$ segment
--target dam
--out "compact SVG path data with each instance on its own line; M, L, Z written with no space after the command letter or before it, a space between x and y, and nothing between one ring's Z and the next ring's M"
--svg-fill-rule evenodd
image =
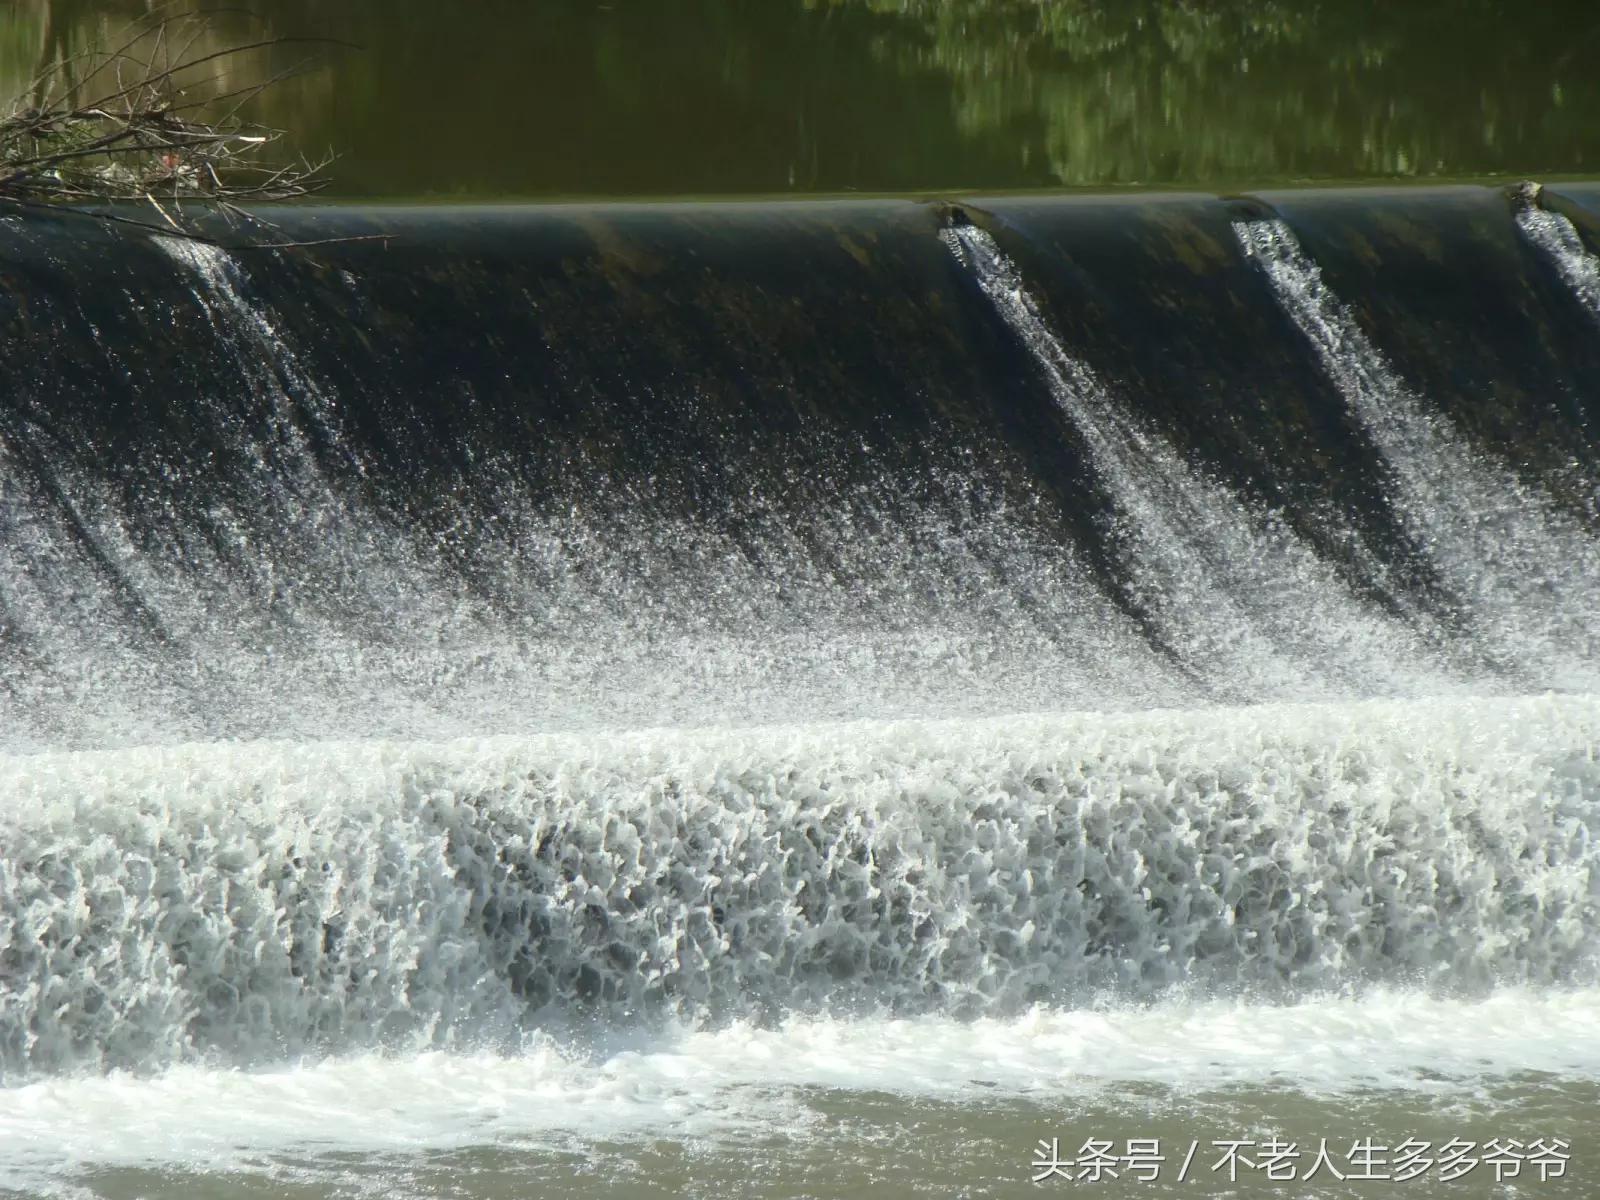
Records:
M1006 1146L1023 1184L1036 1140L1085 1123L1173 1138L1243 1136L1272 1113L1299 1132L1566 1139L1574 1167L1536 1193L1577 1196L1600 1085L1600 184L726 202L298 207L192 239L68 211L0 218L0 1194L226 1176L243 1194L423 1193L469 1167L504 1188L558 1179L575 1139L630 1147L637 1170L672 1173L690 1153L734 1195L744 1148L807 1130L794 1186L841 1187L835 1153L881 1183L899 1169L878 1133L903 1115L968 1148L908 1179L984 1178L974 1158Z

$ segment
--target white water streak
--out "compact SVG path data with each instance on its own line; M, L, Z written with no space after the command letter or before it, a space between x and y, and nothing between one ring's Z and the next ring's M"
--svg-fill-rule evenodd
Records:
M1325 369L1392 470L1397 514L1455 594L1473 637L1504 671L1534 687L1592 688L1600 677L1600 548L1576 519L1561 511L1547 495L1475 451L1401 380L1344 303L1329 288L1286 224L1276 219L1236 222L1234 228L1245 253L1260 265L1284 309L1313 345Z
M1516 221L1523 232L1540 250L1546 254L1592 318L1600 322L1600 256L1590 253L1573 223L1561 214L1529 204L1517 210Z
M1255 512L1224 487L1206 477L1117 402L1090 369L1063 348L1012 264L987 233L969 224L943 230L945 244L973 273L996 309L1036 359L1056 400L1087 444L1116 509L1119 531L1132 548L1135 591L1152 607L1166 640L1201 678L1218 682L1223 696L1253 700L1287 696L1305 698L1341 693L1438 694L1461 687L1412 630L1385 618L1352 594L1344 581L1274 514Z
M308 368L268 307L250 298L245 274L225 249L189 240L158 238L155 243L196 280L193 291L259 407L269 415L269 438L251 428L248 413L235 416L235 432L241 445L250 446L259 474L256 492L269 504L273 539L295 558L283 564L260 563L261 549L250 552L249 521L223 518L236 534L245 565L256 568L257 604L235 603L234 612L247 621L253 608L276 607L303 638L308 657L359 662L368 648L397 640L416 646L440 641L442 631L479 645L493 637L466 613L457 591L404 531L334 485L314 446L318 441L340 454L346 445L335 395ZM359 460L350 460L358 476L363 473Z

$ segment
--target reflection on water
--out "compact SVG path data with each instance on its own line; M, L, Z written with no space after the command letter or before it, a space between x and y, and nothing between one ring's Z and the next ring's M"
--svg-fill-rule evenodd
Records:
M336 187L349 194L595 195L1187 184L1213 187L1292 180L1588 173L1600 168L1593 130L1600 115L1600 8L1477 0L1333 0L1315 5L1229 0L682 0L669 6L642 0L561 0L445 6L429 0L262 0L255 7L272 33L337 37L361 44L361 51L328 50L312 70L275 88L261 103L259 119L295 131L295 147L312 155L337 146ZM0 28L0 91L24 93L40 64L108 39L151 0L11 0ZM257 76L293 65L304 46L267 49L216 67ZM259 35L245 14L219 15L216 40Z
M1592 168L1598 160L1583 128L1592 126L1599 91L1587 63L1600 48L1600 17L1555 7L1536 12L1489 0L1393 4L1355 0L1310 5L1253 0L1133 0L1121 3L1067 0L817 0L892 14L897 36L880 44L897 69L935 68L952 81L956 118L962 129L993 137L1018 129L1035 129L1049 175L1062 183L1208 182L1239 178L1403 176Z

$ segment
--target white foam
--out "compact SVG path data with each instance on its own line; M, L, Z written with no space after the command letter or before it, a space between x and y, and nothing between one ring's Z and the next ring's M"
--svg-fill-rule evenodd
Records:
M1005 1021L795 1019L769 1029L741 1023L714 1032L673 1029L624 1047L582 1049L538 1038L520 1054L365 1055L261 1072L177 1068L158 1077L57 1079L0 1091L0 1187L27 1188L96 1168L141 1166L223 1171L271 1169L275 1155L289 1155L301 1175L340 1154L389 1155L475 1146L568 1147L572 1140L745 1138L801 1128L813 1117L804 1089L873 1092L944 1101L1030 1098L1046 1102L1114 1098L1124 1084L1155 1085L1181 1095L1246 1086L1283 1088L1322 1097L1385 1088L1450 1099L1503 1076L1545 1073L1567 1079L1600 1079L1600 990L1544 993L1508 990L1471 1002L1384 991L1358 999L1321 998L1287 1006L1170 1002L1142 1008L1033 1011Z
M1174 988L1283 997L1412 981L1478 992L1497 983L1561 986L1593 980L1599 967L1600 698L1554 697L1022 718L407 744L206 746L0 758L0 1073L12 1084L55 1073L198 1063L251 1065L382 1047L412 1051L512 1046L529 1031L588 1021L612 1029L861 1012L977 1018L1102 995L1157 999Z

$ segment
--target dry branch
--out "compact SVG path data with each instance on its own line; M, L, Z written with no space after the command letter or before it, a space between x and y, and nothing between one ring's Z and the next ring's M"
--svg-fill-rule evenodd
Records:
M136 201L154 208L168 231L201 238L182 211L184 200L208 200L233 213L242 202L295 199L325 186L324 171L331 159L275 162L267 156L283 132L248 120L240 112L255 95L305 68L305 60L259 81L223 87L215 78L218 64L248 52L295 44L336 44L325 38L263 37L196 54L195 47L215 19L216 13L188 13L148 19L131 27L115 47L66 57L44 66L26 96L18 97L0 120L0 199L25 206Z

